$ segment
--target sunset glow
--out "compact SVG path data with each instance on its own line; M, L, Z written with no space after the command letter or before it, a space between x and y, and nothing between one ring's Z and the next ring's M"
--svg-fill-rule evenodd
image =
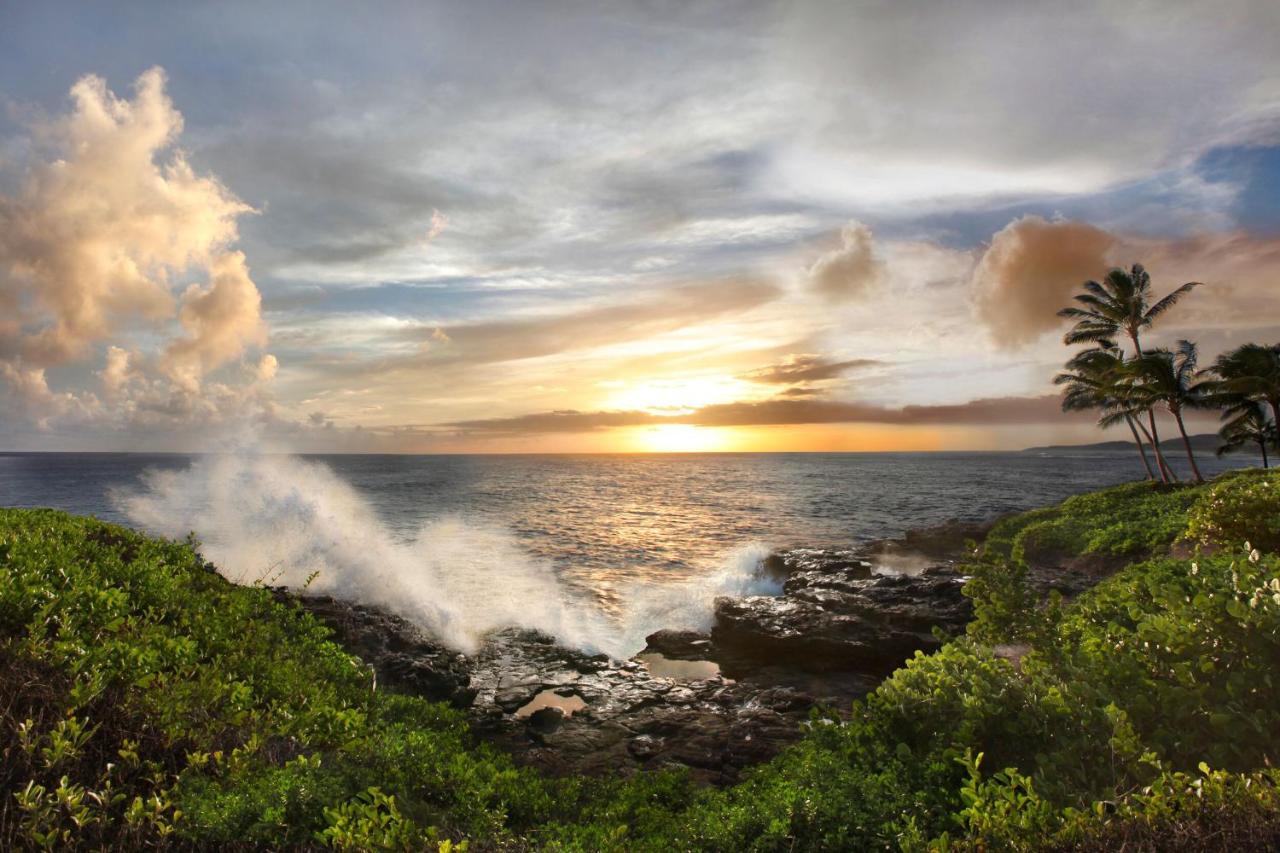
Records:
M732 449L735 443L733 437L725 434L725 430L684 425L661 425L636 431L637 446L633 449L643 452L678 453L720 451Z

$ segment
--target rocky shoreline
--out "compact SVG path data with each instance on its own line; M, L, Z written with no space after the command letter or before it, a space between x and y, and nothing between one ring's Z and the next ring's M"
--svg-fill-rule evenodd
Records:
M781 595L717 599L711 631L662 630L648 636L646 649L627 661L561 647L550 636L513 628L493 633L477 653L468 657L445 647L410 622L379 609L322 596L300 595L291 597L334 631L336 640L371 666L376 687L415 694L465 709L478 736L510 752L518 762L555 774L625 773L665 767L685 767L700 781L722 785L737 781L743 769L766 760L800 736L813 708L840 714L918 651L936 651L945 637L962 633L973 614L955 563L966 541L982 538L989 526L953 522L899 539L846 548L794 548L772 554L761 567L783 582Z

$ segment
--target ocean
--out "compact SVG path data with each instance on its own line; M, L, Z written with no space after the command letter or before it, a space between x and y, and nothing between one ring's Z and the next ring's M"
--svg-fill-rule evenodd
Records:
M233 581L304 585L391 606L466 648L486 630L511 622L539 628L577 645L622 654L634 649L649 629L705 622L713 596L762 590L753 569L771 548L847 544L892 536L953 518L976 520L1056 502L1070 495L1138 478L1143 474L1136 454L1121 452L1010 452L481 456L336 455L295 457L247 453L213 456L94 453L0 454L0 505L57 507L176 538L194 532L207 556ZM1205 476L1255 459L1199 457Z

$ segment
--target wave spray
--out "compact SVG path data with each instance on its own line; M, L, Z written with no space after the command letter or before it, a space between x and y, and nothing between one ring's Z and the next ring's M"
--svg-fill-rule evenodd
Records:
M147 471L140 489L116 492L112 498L136 526L176 539L192 531L201 542L201 552L229 579L238 583L265 582L299 588L311 581L308 590L383 608L418 624L453 648L472 653L488 632L505 627L532 628L548 634L567 646L624 658L642 649L645 635L660 628L709 628L717 595L778 594L778 587L759 573L766 547L748 544L728 555L717 570L697 579L666 584L637 582L623 591L621 612L611 616L561 582L550 563L530 557L507 530L455 516L432 520L407 539L392 533L358 492L321 463L249 451L202 458L183 471Z

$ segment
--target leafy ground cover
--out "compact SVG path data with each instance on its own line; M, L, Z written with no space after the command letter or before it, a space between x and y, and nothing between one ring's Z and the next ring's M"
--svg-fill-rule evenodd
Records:
M643 774L629 780L551 780L522 769L471 737L458 711L373 689L369 671L335 644L312 618L262 589L231 586L204 563L191 543L167 543L96 521L49 511L0 510L0 847L334 847L346 849L784 850L959 849L1266 849L1280 844L1280 684L1280 557L1261 547L1280 514L1276 475L1250 471L1199 488L1128 484L1004 520L968 569L978 616L968 634L906 664L841 720L815 712L805 739L731 789L698 789L679 773ZM1026 560L1102 553L1132 562L1073 602L1042 601L1025 590Z

